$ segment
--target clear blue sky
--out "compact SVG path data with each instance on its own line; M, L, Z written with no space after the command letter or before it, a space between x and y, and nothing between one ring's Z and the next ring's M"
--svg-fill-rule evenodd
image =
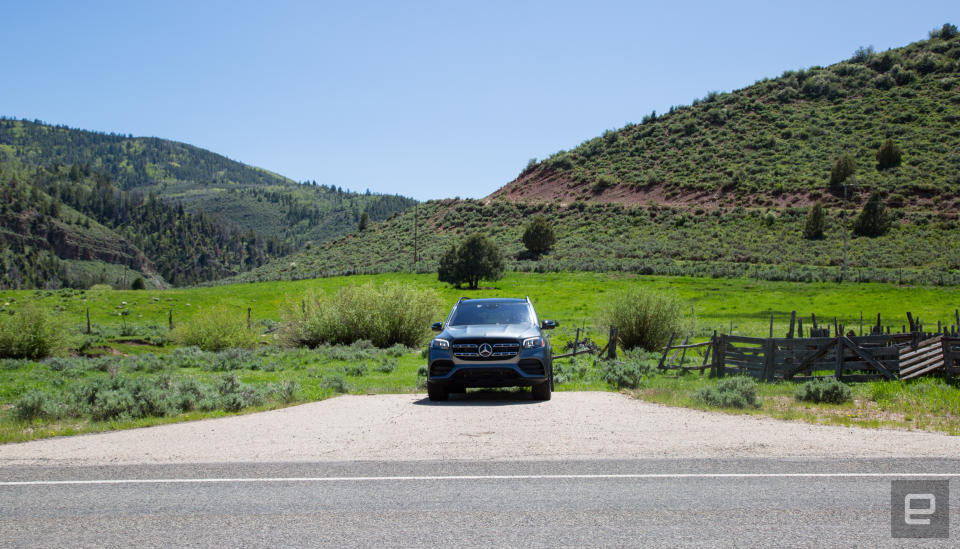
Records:
M297 179L419 198L483 197L514 178L532 157L542 158L672 105L685 105L713 90L730 91L796 68L830 64L849 57L861 45L883 50L926 38L928 30L948 22L960 24L958 1L654 2L499 2L310 2L4 1L0 49L0 114L93 130L167 138L185 142Z

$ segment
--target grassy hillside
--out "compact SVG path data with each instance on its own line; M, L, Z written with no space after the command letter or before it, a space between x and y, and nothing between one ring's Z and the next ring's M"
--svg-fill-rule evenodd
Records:
M164 200L182 202L189 211L220 215L238 225L244 231L252 230L264 239L275 238L284 244L297 248L307 242L318 241L345 234L355 229L361 214L366 211L372 220L380 220L413 204L414 200L398 196L350 193L338 188L299 183L262 169L249 166L198 147L163 139L99 133L49 125L40 122L0 118L0 160L14 158L26 164L41 166L61 165L73 170L104 172L123 190L137 189L144 194L155 192Z
M843 254L841 210L828 208L825 239L807 241L802 235L808 208L775 209L641 205L576 202L570 204L465 200L430 201L420 206L418 218L411 209L362 232L277 260L228 281L288 280L349 274L399 271L434 272L440 255L452 244L475 232L490 236L506 255L508 269L527 271L621 271L651 274L721 277L745 276L774 280L836 280L840 275ZM956 212L933 213L898 210L891 231L877 238L850 236L848 244L848 280L943 284L960 283L960 239L944 237L959 230ZM545 215L553 226L558 240L552 250L538 258L530 257L520 241L527 220L537 214ZM415 227L420 261L413 263ZM848 221L858 212L849 209L845 215Z
M909 207L954 210L960 206L960 36L952 24L931 33L931 39L881 53L862 48L852 58L830 66L796 70L731 93L712 93L690 106L674 108L668 113L650 113L641 122L595 137L570 150L561 151L540 162L532 162L518 178L491 196L533 200L595 200L607 202L714 203L792 206L818 199L838 201L843 185L830 186L831 167L842 154L852 157L856 172L846 183L852 200L861 202L872 188L882 190L892 202ZM888 137L903 150L901 165L879 170L876 151Z

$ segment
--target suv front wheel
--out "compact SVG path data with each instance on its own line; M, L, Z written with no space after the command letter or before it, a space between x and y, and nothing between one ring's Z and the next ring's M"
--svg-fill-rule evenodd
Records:
M532 395L534 400L546 401L551 399L551 383L549 380L532 386Z

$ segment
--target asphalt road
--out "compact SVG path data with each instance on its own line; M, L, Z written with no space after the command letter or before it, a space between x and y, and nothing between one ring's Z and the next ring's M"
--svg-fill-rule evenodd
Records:
M25 547L84 546L229 546L233 547L336 546L644 546L917 546L957 546L959 524L960 460L852 459L775 459L649 460L512 462L373 462L72 467L0 467L0 545ZM951 479L951 539L934 540L893 540L890 530L890 481L905 478Z

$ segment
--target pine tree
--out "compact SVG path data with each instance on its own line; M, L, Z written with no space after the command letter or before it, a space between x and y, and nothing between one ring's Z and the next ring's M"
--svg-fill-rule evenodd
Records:
M813 205L808 215L803 233L804 238L809 240L820 239L824 238L825 218L825 211L821 203L818 202Z
M893 140L888 138L876 152L876 157L878 169L882 170L900 165L902 160L902 152L899 146L894 143Z
M879 194L875 192L871 196L854 222L854 233L859 236L863 236L872 237L881 236L887 232L891 225L891 221L890 216Z
M855 174L856 170L856 164L854 160L851 156L844 154L837 158L831 171L830 178L830 184L832 188L839 185Z

